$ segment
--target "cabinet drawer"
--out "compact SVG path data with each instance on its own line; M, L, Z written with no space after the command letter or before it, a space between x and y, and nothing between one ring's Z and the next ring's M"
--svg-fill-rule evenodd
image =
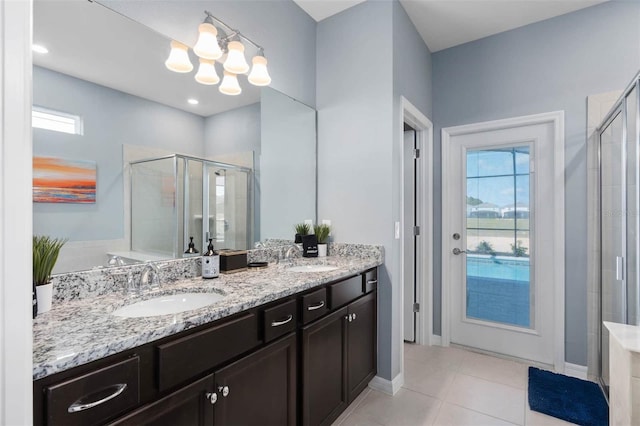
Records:
M359 275L331 285L328 288L330 297L331 309L334 309L346 304L359 297L363 294L362 277Z
M297 324L297 300L294 299L288 302L282 303L274 307L264 310L264 335L265 343L291 332L295 331Z
M103 423L135 406L139 403L139 357L136 356L72 379L47 387L45 392L46 396L47 420L47 425L67 425L96 424Z
M170 342L157 347L158 369L158 389L163 391L183 382L259 345L257 315L253 312L224 323Z
M326 288L322 288L301 297L302 305L302 320L304 324L306 324L322 316L327 312L328 308L327 293Z
M377 272L377 268L367 271L363 276L363 285L364 293L368 293L376 289L377 289L378 279Z

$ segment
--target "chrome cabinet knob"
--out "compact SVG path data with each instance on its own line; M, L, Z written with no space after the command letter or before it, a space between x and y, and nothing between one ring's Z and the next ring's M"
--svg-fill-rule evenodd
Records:
M218 397L216 392L209 392L205 395L208 400L209 400L210 404L214 405L217 401L217 399Z
M355 313L352 314L352 319L355 320L356 320L357 317Z
M229 394L229 387L227 386L220 386L218 389L218 390L222 395L223 397L227 397Z

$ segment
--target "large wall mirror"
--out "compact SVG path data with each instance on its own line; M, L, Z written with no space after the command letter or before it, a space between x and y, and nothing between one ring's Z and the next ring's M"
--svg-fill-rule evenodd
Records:
M156 258L181 257L191 235L199 252L205 244L203 204L208 205L210 233L219 247L250 248L255 242L268 239L292 239L294 223L316 219L316 110L269 87L258 88L248 83L246 76L238 76L243 92L236 97L220 94L217 86L203 86L194 80L198 59L190 52L194 72L180 75L163 66L168 54L170 39L98 3L87 1L34 1L34 43L46 46L48 53L34 53L33 102L38 124L34 124L34 177L46 179L52 169L57 180L79 168L95 174L95 201L76 193L46 194L33 204L33 233L68 239L54 272L67 272L107 266L110 253L131 251L132 237L154 243L171 237L178 247L149 254ZM247 224L245 232L235 231L242 220ZM174 220L163 216L164 211L175 211ZM74 202L53 202L65 197Z

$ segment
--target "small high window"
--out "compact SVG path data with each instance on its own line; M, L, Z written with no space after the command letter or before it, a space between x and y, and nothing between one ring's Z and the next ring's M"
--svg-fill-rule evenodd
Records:
M32 109L32 127L77 135L83 135L83 128L81 116L79 116L35 106Z

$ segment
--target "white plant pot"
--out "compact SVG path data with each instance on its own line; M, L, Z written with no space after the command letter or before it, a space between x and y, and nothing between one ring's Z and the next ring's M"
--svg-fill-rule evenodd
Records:
M38 306L38 314L44 313L50 310L52 305L53 288L53 284L49 283L44 285L36 286L36 294Z
M327 244L319 244L317 245L318 251L318 257L326 257L327 255Z

